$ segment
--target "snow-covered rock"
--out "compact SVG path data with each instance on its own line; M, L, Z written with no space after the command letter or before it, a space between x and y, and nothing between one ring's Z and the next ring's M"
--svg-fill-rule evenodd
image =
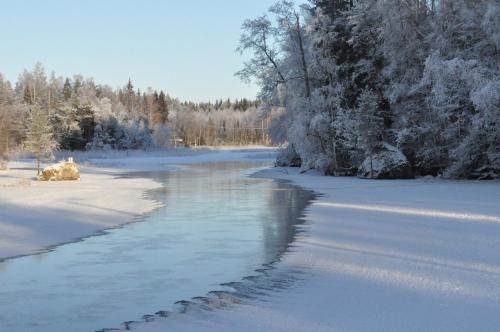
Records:
M407 159L397 148L389 144L384 143L382 148L374 153L373 155L366 158L358 169L358 177L362 178L385 179L405 179L414 178L411 168Z
M6 160L4 160L0 159L0 170L8 170L8 164Z
M73 161L71 157L68 161L63 161L53 165L51 165L45 168L39 178L40 181L71 181L80 179L80 173L77 165Z
M288 145L288 146L280 151L276 161L276 166L283 167L301 167L302 161L300 157L295 150L291 145Z

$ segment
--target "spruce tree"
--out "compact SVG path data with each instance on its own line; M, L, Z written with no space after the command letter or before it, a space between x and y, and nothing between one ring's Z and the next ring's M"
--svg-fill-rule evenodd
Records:
M158 98L158 106L157 111L160 123L166 123L168 119L168 106L165 94L163 91L161 91Z
M40 175L40 162L44 159L48 158L52 159L54 155L54 151L58 148L58 144L54 137L52 127L49 121L48 113L36 106L32 106L30 110L28 126L26 133L26 138L24 145L25 150L34 154L36 161L37 175Z
M70 82L68 78L67 77L64 83L63 90L63 96L65 101L69 101L71 97L72 93L72 87Z
M24 92L23 99L26 104L32 104L33 100L31 91L29 86L27 84L24 89Z
M126 94L127 92L126 100L126 104L128 112L132 112L133 106L133 102L134 96L135 94L133 89L133 85L130 78L129 79L126 88Z

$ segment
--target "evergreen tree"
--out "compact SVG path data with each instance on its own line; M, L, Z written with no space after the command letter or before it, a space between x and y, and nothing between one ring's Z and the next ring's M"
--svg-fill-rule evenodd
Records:
M320 8L323 13L330 16L334 21L340 13L344 12L353 7L353 0L313 0L312 3L317 7L315 8Z
M81 77L77 76L75 76L73 86L73 95L77 96L79 92L80 87L82 87L82 81Z
M33 102L33 98L31 90L29 86L27 84L24 89L24 95L23 97L24 103L28 104L32 104Z
M134 106L134 94L133 85L131 79L129 78L126 88L126 104L128 112L132 112L132 110Z
M63 93L64 101L66 101L66 102L70 100L72 95L72 87L69 79L67 78L66 77L63 88Z
M54 137L52 127L49 121L48 113L36 106L30 107L28 126L26 133L26 138L24 145L25 150L34 154L36 161L37 174L40 175L40 162L44 159L49 158L53 158L54 151L58 148L58 144Z
M158 97L158 104L157 109L158 119L159 123L165 124L167 122L168 118L168 106L165 94L162 90L160 93Z

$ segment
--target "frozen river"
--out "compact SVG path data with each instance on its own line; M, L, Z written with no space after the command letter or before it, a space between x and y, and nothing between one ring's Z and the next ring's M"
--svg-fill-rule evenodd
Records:
M175 302L205 295L209 292L227 289L220 284L242 280L246 276L253 275L264 265L276 261L294 239L303 210L314 197L311 193L293 186L271 180L247 177L263 165L257 163L225 162L182 167L171 171L136 174L132 176L151 177L163 183L164 188L147 193L164 205L135 223L108 231L104 235L87 238L82 241L60 246L49 252L0 262L0 332L48 332L61 331L86 332L109 328L119 328L124 321L139 320L143 315L173 309Z

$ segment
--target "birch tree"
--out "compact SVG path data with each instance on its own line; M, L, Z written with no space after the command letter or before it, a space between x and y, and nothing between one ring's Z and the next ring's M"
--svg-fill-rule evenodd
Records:
M244 82L249 82L254 78L261 87L261 97L269 101L273 99L273 95L279 86L286 83L286 78L282 67L280 49L276 43L276 37L277 31L267 16L263 15L254 19L247 19L242 26L242 33L237 51L241 53L248 51L252 52L253 56L244 63L244 68L235 74Z
M278 24L277 33L282 39L282 44L284 47L285 51L289 53L291 57L296 59L300 74L293 78L302 80L304 85L304 93L306 98L311 98L311 87L309 71L309 66L306 53L307 49L305 31L301 15L295 4L291 1L285 0L281 0L270 8L270 12L276 15Z

